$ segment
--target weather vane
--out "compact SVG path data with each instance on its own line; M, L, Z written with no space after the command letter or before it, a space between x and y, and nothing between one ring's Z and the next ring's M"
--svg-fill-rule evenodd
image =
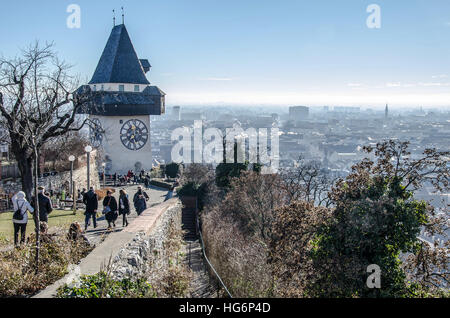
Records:
M113 8L112 12L113 10L113 26L115 26L115 11Z
M124 24L124 10L123 6L121 7L122 13L122 24Z

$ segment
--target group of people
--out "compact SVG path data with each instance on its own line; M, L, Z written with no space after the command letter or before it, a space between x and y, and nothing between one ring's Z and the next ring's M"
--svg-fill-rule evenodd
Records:
M127 216L131 213L129 197L125 190L121 189L119 192L119 203L113 195L112 191L108 190L106 196L102 202L103 208L102 212L105 216L105 218L108 223L108 229L116 226L115 222L120 215L122 216L123 227L125 227L129 224ZM87 230L90 225L90 220L93 219L93 225L95 229L97 226L98 197L92 186L84 196L83 201L86 207L85 214L85 230ZM133 203L138 216L147 208L147 202L149 198L148 194L139 186L138 189L133 198Z
M21 244L25 243L26 235L26 231L28 220L28 212L34 214L36 207L34 206L36 201L33 196L31 203L27 201L26 194L22 191L18 191L12 198L13 207L14 245L19 247L19 242ZM102 201L103 209L102 211L108 224L108 228L115 227L118 216L122 216L123 228L129 225L127 216L131 213L129 196L123 188L119 193L119 198L118 202L109 189L106 196ZM85 232L90 225L92 219L94 228L97 227L98 197L92 186L86 193L85 189L77 194L82 200L85 205ZM45 191L45 187L39 186L38 191L39 218L41 223L48 224L48 216L53 210L53 205L49 193ZM140 185L137 192L133 195L133 204L138 216L147 208L147 202L150 198Z
M19 240L19 232L20 234L20 244L23 244L25 241L26 229L28 221L28 211L33 214L35 210L35 199L33 196L31 205L27 200L24 191L20 191L13 196L12 200L14 212L13 216L14 234L14 242L15 246L18 246ZM50 197L46 193L44 187L38 187L38 194L39 216L40 221L46 224L48 221L48 216L53 210L52 203Z
M130 184L128 183L135 184L144 183L147 189L149 187L150 179L150 174L143 169L138 173L140 174L135 173L133 170L129 170L126 174L121 175L121 174L114 173L111 177L114 184L114 186L125 185ZM100 176L101 179L103 179L103 172Z

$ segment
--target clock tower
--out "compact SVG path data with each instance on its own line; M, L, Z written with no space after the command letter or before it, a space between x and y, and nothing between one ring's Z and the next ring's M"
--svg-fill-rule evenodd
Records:
M151 66L148 60L138 58L124 24L114 26L93 76L88 85L81 86L75 93L77 99L83 102L78 112L89 116L90 141L92 146L104 149L107 173L125 173L129 170L143 169L150 170L152 163L152 157L150 137L150 115L162 115L165 111L165 94L157 87L150 84L145 74L150 70Z

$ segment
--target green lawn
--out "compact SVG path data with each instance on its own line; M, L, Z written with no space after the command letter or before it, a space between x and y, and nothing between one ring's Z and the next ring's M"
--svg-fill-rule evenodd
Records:
M49 217L49 229L51 232L51 227L66 227L68 228L71 223L77 221L81 223L84 219L83 211L78 210L76 215L73 215L73 211L65 210L53 210ZM13 233L12 212L5 213L0 213L0 245L5 244L12 242L13 238ZM27 229L27 234L34 230L34 222L31 214L28 214L29 219Z

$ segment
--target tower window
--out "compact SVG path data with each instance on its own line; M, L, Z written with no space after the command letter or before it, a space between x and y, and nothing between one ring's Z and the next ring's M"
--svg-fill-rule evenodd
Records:
M135 92L139 92L140 91L139 86L140 85L134 85L134 90Z
M96 91L96 85L93 85L93 91Z
M119 90L120 92L124 92L124 85L119 85Z
M104 89L104 85L102 83L101 88L102 92Z

